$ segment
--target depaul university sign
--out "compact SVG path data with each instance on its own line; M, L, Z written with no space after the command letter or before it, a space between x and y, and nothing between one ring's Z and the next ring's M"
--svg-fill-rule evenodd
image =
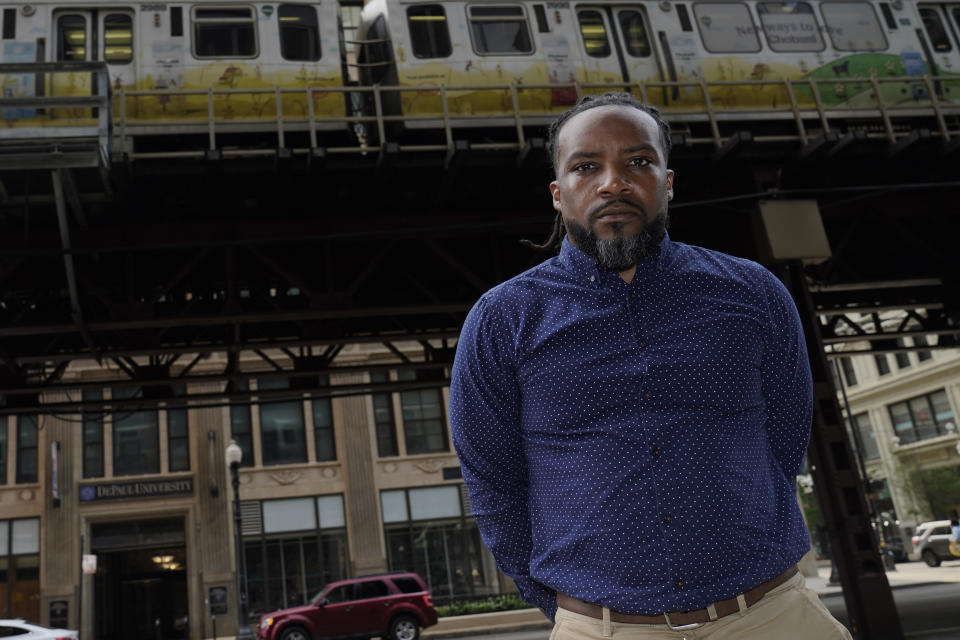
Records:
M80 503L105 500L138 499L193 495L193 477L176 479L164 480L150 480L116 483L109 483L80 485L79 490Z

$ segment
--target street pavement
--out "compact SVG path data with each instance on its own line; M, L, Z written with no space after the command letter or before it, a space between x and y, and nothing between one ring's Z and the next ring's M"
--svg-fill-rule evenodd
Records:
M960 560L943 563L940 567L932 568L921 562L897 563L895 571L887 571L887 577L891 586L905 636L910 640L960 640ZM826 606L842 622L847 623L846 611L841 586L829 584L830 566L819 568L819 576L807 578L807 586L818 593ZM549 640L550 628L520 630L500 629L495 632L477 628L471 633L451 635L437 635L433 638L455 637L461 640Z

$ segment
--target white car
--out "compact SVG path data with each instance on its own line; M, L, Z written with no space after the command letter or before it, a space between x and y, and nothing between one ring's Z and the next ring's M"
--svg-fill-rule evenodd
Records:
M78 640L78 632L70 630L50 628L26 622L22 619L0 619L0 638L9 638L14 637L18 640Z

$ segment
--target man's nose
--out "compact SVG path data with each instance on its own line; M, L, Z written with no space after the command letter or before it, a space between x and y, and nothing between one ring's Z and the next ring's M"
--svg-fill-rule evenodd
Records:
M612 168L605 171L598 186L598 191L601 195L610 196L620 195L632 191L633 186L629 178L616 168Z

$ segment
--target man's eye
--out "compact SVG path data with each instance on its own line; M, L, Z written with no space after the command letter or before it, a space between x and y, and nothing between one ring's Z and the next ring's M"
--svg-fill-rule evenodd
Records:
M592 169L594 165L591 163L583 163L576 165L573 169L574 172L581 172L586 171Z
M647 166L653 163L650 158L643 157L638 158L633 158L630 163L635 166Z

